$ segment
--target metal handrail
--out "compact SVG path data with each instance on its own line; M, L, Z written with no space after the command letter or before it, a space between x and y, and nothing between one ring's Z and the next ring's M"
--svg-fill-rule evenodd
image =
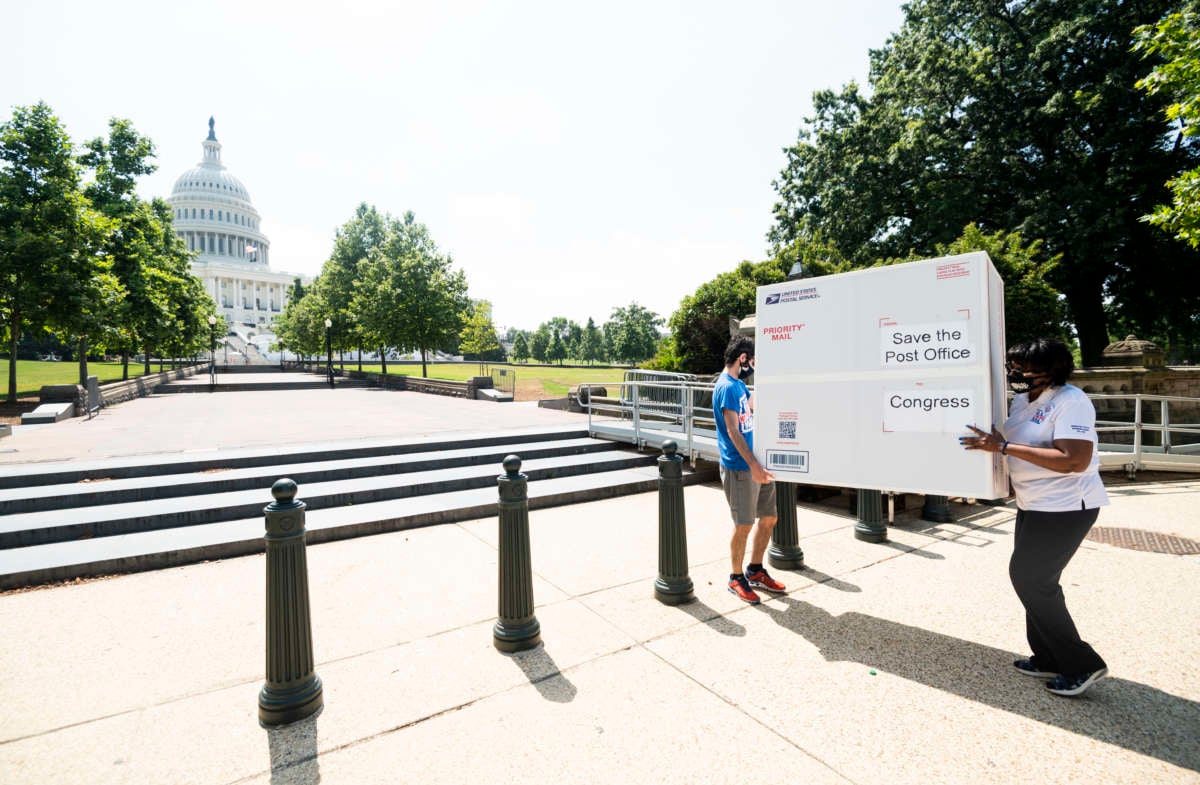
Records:
M608 414L632 422L631 442L639 447L647 446L649 432L661 437L664 432L679 435L676 439L681 453L693 460L698 456L715 459L715 425L709 407L696 407L698 395L706 392L711 396L714 383L683 380L671 382L638 380L606 383L583 383L578 386L581 407L587 412L589 433L595 434L597 430L594 419L598 415ZM641 389L646 387L671 391L671 400L642 401ZM712 433L713 446L703 440L708 432ZM597 389L605 389L606 397L599 397L593 393ZM618 392L615 398L609 391L614 389ZM709 423L713 424L709 428L702 427Z
M1200 399L1180 396L1141 394L1088 394L1095 401L1120 400L1134 400L1133 422L1097 418L1097 432L1106 434L1132 433L1132 446L1113 442L1101 442L1101 466L1124 468L1130 474L1147 468L1200 470L1200 439L1179 445L1172 437L1177 434L1200 435L1200 423L1172 422L1170 408L1171 403L1200 407ZM1158 404L1158 422L1146 421L1146 404ZM1157 434L1160 445L1146 445L1147 433Z
M678 435L680 451L694 461L698 454L709 458L713 450L707 433L715 434L715 424L710 407L697 407L698 398L707 392L710 396L715 384L711 382L638 380L606 383L587 383L579 385L581 407L587 412L589 433L595 433L594 417L607 414L630 420L632 425L631 442L639 447L648 446L650 431L661 440L664 432ZM1193 443L1178 444L1173 435L1200 435L1200 422L1172 422L1170 408L1172 403L1200 407L1200 398L1143 394L1087 394L1092 401L1133 400L1134 406L1132 422L1096 419L1097 434L1132 433L1132 445L1100 440L1101 468L1122 468L1131 473L1149 468L1169 470L1200 471L1200 438ZM1146 403L1158 403L1158 422L1147 422L1144 417ZM662 389L670 394L653 396L659 400L643 401L640 388ZM1161 445L1145 445L1147 433L1158 434ZM607 396L598 398L591 392L603 388ZM619 392L614 398L609 391L614 388Z

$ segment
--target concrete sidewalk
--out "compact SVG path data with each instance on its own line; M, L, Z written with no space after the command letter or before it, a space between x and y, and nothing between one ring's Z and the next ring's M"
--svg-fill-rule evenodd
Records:
M272 392L226 392L152 396L107 407L92 419L76 418L52 425L16 426L12 436L0 441L0 464L89 459L131 455L151 455L354 439L413 438L422 436L547 426L586 425L587 416L520 403L498 403L375 388L321 389ZM221 379L236 379L237 375L225 375Z
M928 524L902 513L884 545L855 541L852 518L828 505L801 508L799 526L808 569L776 573L790 591L757 607L744 606L725 590L729 526L720 487L705 485L685 489L691 571L698 600L669 608L652 599L657 565L657 496L653 493L530 513L534 591L544 646L509 657L491 646L496 607L497 518L311 546L308 551L315 654L326 695L323 714L288 728L268 732L257 725L257 697L264 680L264 556L252 556L0 596L0 783L498 783L503 782L852 783L1200 783L1200 602L1197 559L1086 542L1063 577L1068 600L1083 634L1109 661L1111 674L1080 700L1057 698L1009 666L1025 650L1022 612L1007 580L1013 509L956 505L957 524ZM93 419L25 429L3 442L2 461L67 460L338 439L398 437L582 423L580 416L523 406L369 390L162 396L121 404ZM1098 526L1140 529L1200 540L1200 480L1115 484Z
M799 526L809 568L781 576L790 592L758 607L744 606L725 590L727 531L720 488L697 485L686 490L689 548L698 602L673 609L654 601L658 499L652 494L530 513L535 591L545 646L513 657L495 652L490 639L496 604L497 522L494 518L309 547L308 552L317 670L325 685L325 710L317 718L274 732L256 725L256 698L264 677L264 558L256 556L0 596L0 703L0 781L7 783L184 783L608 782L1000 783L1200 783L1200 640L1196 558L1141 552L1086 542L1063 581L1080 629L1110 663L1112 675L1079 700L1057 698L1009 666L1024 651L1022 613L1006 579L1013 510L959 507L960 523L933 525L902 518L884 546L857 542L848 517L823 509L801 509ZM1200 540L1200 481L1117 487L1100 525L1139 526Z

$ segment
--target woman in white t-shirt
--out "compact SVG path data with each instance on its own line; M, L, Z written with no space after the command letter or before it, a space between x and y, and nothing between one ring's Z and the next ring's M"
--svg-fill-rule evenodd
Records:
M1016 394L1002 432L993 427L991 433L972 427L973 434L959 438L965 448L1005 454L1017 506L1013 554L1010 563L1010 579L1026 611L1027 636L1033 655L1014 662L1014 667L1023 674L1047 680L1046 687L1052 693L1064 696L1079 696L1108 672L1104 660L1080 637L1068 611L1060 583L1061 574L1098 517L1099 508L1109 503L1100 475L1094 405L1080 389L1066 382L1075 366L1069 348L1059 340L1039 338L1010 347L1007 353L1008 382Z

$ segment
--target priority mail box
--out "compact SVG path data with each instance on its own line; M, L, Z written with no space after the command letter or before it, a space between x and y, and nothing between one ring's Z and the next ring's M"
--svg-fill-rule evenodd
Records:
M957 440L971 423L987 430L1005 420L1003 283L985 252L973 253L758 287L757 293L754 444L757 459L781 481L990 499L1008 495L1006 463L999 454L964 450Z

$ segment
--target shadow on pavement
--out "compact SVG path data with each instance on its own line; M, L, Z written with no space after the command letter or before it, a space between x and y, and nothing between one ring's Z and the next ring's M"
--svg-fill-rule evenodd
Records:
M561 703L568 703L574 700L578 690L573 684L561 671L542 643L535 648L522 652L515 653L509 656L521 669L530 682L546 700Z
M904 554L911 554L922 558L934 560L943 560L947 557L941 554L928 551L923 549L905 545L890 540L880 544L884 546L898 551Z
M689 615L713 629L721 634L733 637L745 637L746 631L744 627L729 619L719 612L697 599L681 605L675 606Z
M861 593L862 589L858 586L841 580L820 571L810 566L806 565L801 571L797 571L797 574L809 579L817 584L821 584L830 588L849 593Z
M316 785L321 779L319 769L317 719L320 714L278 729L267 729L270 760L271 785Z
M812 643L827 660L854 662L977 702L1007 711L1192 770L1200 770L1200 745L1196 745L1196 729L1200 727L1200 703L1122 678L1104 678L1082 698L1066 699L1047 693L1038 681L1019 675L1010 666L1014 653L856 612L833 615L823 609L787 596L770 605L755 606L783 627Z

